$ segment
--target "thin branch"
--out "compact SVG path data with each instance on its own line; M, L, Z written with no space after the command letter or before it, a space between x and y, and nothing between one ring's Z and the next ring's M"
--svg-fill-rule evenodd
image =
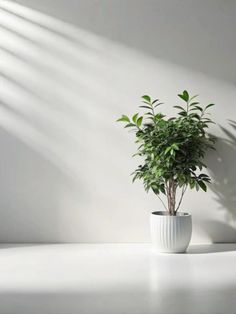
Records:
M167 197L168 206L167 210L170 214L170 197L169 190L168 181L165 181L164 184L165 184L165 188Z
M177 212L180 206L185 192L187 188L187 185L185 185L184 187L183 185L181 196L177 207L175 211L176 212Z
M177 185L174 181L173 184L173 214L175 214L176 200L176 195Z
M167 187L168 189L167 183L168 182L164 181L165 188L166 190L166 194L167 192Z
M168 211L168 210L164 202L158 194L157 196L162 203L166 210Z

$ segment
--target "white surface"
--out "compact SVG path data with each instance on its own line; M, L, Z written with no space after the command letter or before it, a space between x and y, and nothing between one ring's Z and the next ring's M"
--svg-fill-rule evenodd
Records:
M236 182L236 170L235 129L230 126L227 119L233 119L236 115L236 64L235 60L236 42L236 1L202 0L69 0L19 0L15 2L0 0L0 89L0 145L1 149L0 164L0 241L8 242L149 242L149 212L164 209L155 195L145 193L141 183L132 184L130 174L140 162L131 156L135 151L132 134L128 134L115 120L122 114L136 113L141 95L148 93L159 98L166 104L162 106L163 113L172 115L176 111L171 109L172 105L178 105L177 93L187 88L191 94L200 94L200 99L204 104L215 102L212 118L227 129L228 135L216 125L212 126L212 132L227 139L218 143L218 151L210 154L208 164L216 183L208 193L187 193L181 210L193 213L193 242L236 242L236 212L235 208Z
M236 274L235 270L236 258L236 244L223 244L191 246L188 254L154 254L151 250L149 245L127 244L87 244L9 245L1 245L0 252L0 314L152 314L156 313L165 314L235 314L236 302Z
M179 211L176 216L162 215L158 215L151 213L150 218L151 239L154 247L157 252L176 253L181 253L185 252L189 244L191 239L192 229L192 219L191 215L184 215Z

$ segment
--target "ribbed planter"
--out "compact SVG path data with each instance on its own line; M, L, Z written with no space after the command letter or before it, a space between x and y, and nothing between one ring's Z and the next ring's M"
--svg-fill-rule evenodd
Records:
M191 215L187 213L180 212L175 216L170 216L167 212L161 211L151 212L150 225L151 223L151 238L154 249L158 252L169 253L181 253L185 252L189 244L191 238L192 230L192 222Z

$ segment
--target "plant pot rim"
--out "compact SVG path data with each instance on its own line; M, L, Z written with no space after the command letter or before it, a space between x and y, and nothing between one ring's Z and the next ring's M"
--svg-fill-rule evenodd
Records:
M187 217L191 216L191 214L186 212L177 212L176 215L170 215L168 211L155 211L150 213L152 214L150 215L162 217L164 216L167 217Z

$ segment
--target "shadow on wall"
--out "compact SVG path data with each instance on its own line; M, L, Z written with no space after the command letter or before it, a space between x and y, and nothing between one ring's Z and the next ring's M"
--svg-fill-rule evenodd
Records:
M126 143L120 135L120 128L115 128L115 121L120 112L116 105L123 101L122 97L123 91L113 84L112 65L117 62L107 52L107 43L74 27L45 15L27 9L9 1L2 1L0 5L0 34L1 38L0 55L0 78L1 82L0 101L0 145L1 149L0 208L0 238L2 242L61 241L101 241L101 236L104 242L103 221L99 226L98 217L106 211L105 205L114 203L112 192L117 190L117 197L121 200L119 178L127 176L126 171L118 167L125 157L119 154L120 147L125 147ZM115 216L107 228L107 232L113 232L113 239L119 239L120 231L113 224L121 218ZM117 201L117 207L124 207L123 201ZM30 20L22 16L25 12L29 14ZM92 211L96 205L97 212ZM110 95L114 97L108 102ZM115 140L116 145L111 146Z
M67 198L70 197L71 206L68 210L67 215L69 218L76 202L80 206L85 203L86 193L84 189L84 185L77 180L72 181L68 175L47 158L45 158L31 147L4 129L0 127L0 138L1 156L0 171L1 175L0 186L0 235L1 241L8 242L30 242L63 241L63 234L68 226L68 218L63 213L63 207L69 206ZM88 232L85 225L81 222L81 228L76 232L82 237ZM77 217L82 222L83 217L78 213ZM79 195L75 198L78 193L79 190ZM70 232L71 236L74 232Z
M73 1L57 0L57 4L56 9L54 1L22 0L16 1L23 4L53 15L58 15L66 21L71 21L79 27L113 40L114 39L125 44L157 58L186 67L195 71L201 71L211 76L220 78L231 83L236 84L235 75L236 68L235 59L235 20L236 4L233 0L228 2L199 0L197 1L182 1L174 0L170 1L154 0L142 1L144 0L123 0L97 1L87 0ZM221 44L219 46L219 36ZM227 62L222 62L222 60L227 60Z
M230 128L220 127L226 137L217 139L216 147L216 151L209 153L207 163L212 179L212 184L209 186L214 193L217 204L219 204L219 210L224 214L225 223L218 221L207 221L203 222L204 228L208 233L213 242L222 242L222 238L224 238L226 242L235 242L236 228L236 165L235 167L236 159L236 121L229 120Z

